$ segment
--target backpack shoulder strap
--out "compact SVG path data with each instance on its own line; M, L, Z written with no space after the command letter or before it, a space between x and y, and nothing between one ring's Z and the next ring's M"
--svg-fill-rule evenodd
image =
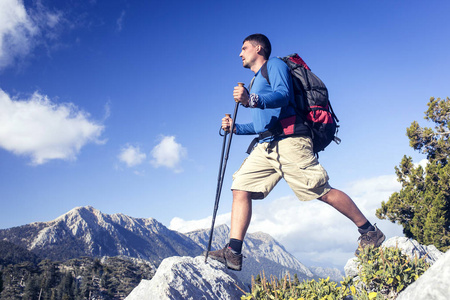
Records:
M262 76L265 78L269 85L270 85L270 82L268 74L267 65L267 60L262 66L260 71Z
M253 77L251 81L247 91L248 91L249 95L251 91L251 89L252 88L255 78L256 77Z

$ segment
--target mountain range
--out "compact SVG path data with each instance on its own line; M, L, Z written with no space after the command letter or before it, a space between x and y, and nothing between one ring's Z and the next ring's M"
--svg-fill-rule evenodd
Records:
M55 260L64 260L84 256L100 257L105 256L116 256L121 255L143 259L158 265L164 258L172 256L189 256L201 254L203 250L193 241L183 234L170 230L162 224L152 218L145 219L139 218L133 218L120 213L111 215L104 214L91 206L78 207L50 222L38 222L8 229L0 230L0 240L5 240L26 248L40 257Z
M127 256L145 260L157 267L164 258L175 256L200 256L206 247L209 237L209 230L205 229L191 232L184 234L169 229L153 218L134 218L120 213L109 215L89 206L75 208L54 220L47 222L37 222L21 226L0 230L0 239L25 248L40 258L61 261L80 257ZM309 269L301 263L280 244L269 235L259 232L247 234L245 241L243 253L245 257L244 264L245 271L239 272L239 277L251 278L251 274L255 276L264 270L265 274L279 276L286 273L297 274L299 278L323 277L329 275L336 275L337 268L327 274L322 269L318 277ZM213 238L212 249L219 249L225 245L229 236L229 228L225 225L215 227Z

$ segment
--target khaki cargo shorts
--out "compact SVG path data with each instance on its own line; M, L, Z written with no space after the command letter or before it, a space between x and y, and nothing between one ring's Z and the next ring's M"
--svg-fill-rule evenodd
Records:
M306 201L316 199L326 194L331 188L328 182L329 178L327 172L319 163L312 150L312 142L310 137L296 136L272 142L269 148L269 143L261 143L256 146L251 153L244 161L239 170L234 173L233 177L232 190L240 190L252 193L252 199L264 199L283 177L300 201Z

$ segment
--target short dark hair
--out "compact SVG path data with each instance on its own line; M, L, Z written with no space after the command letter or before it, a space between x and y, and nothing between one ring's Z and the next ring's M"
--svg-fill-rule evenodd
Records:
M254 46L259 45L262 47L262 51L263 57L267 60L269 59L271 52L271 44L269 40L265 35L261 34L252 34L245 38L243 42L244 43L247 41L253 44Z

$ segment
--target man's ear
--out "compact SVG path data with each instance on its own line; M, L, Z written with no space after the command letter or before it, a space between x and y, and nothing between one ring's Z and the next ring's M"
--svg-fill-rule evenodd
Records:
M256 49L258 54L260 54L260 53L262 49L261 45L257 45L256 47L258 49Z

